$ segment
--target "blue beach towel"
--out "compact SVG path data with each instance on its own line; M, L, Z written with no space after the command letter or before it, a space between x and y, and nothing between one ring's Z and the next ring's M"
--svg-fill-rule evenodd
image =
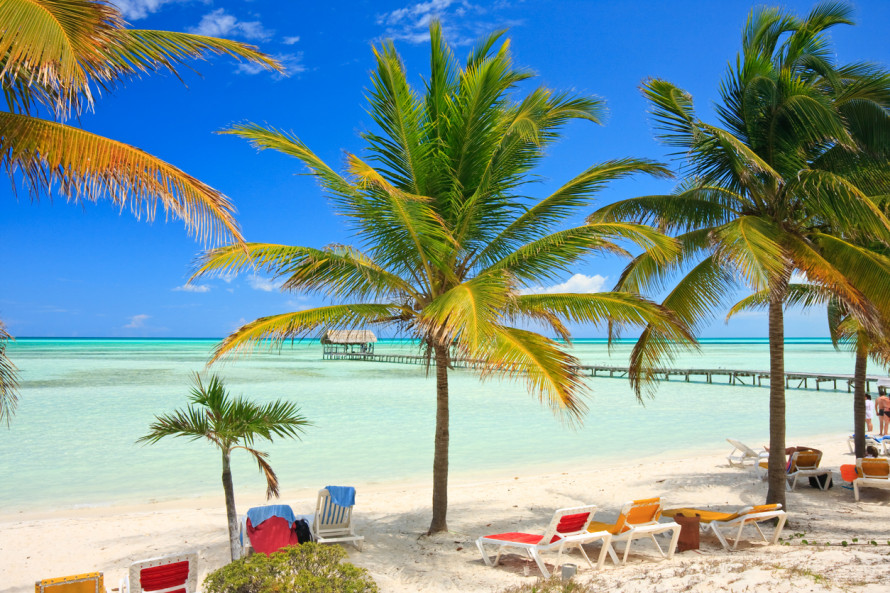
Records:
M274 517L279 517L285 519L290 526L296 521L296 517L293 512L290 506L286 505L267 505L269 506L256 507L249 509L246 514L251 523L254 527L258 527L262 523L268 519Z
M331 486L330 485L325 487L328 491L332 502L337 505L344 507L352 507L355 503L355 487Z

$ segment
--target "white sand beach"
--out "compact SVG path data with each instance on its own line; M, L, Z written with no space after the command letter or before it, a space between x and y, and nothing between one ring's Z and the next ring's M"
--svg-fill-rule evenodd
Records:
M507 556L498 567L485 567L474 542L481 535L517 530L531 532L543 530L556 508L596 503L598 520L614 520L623 501L660 495L666 506L703 505L735 506L762 503L767 488L750 468L729 467L725 459L730 447L726 449L682 459L651 459L623 467L592 466L580 468L553 464L553 473L480 480L452 479L449 503L449 533L430 538L423 535L429 520L429 484L359 485L355 514L358 531L366 537L363 552L347 547L351 562L368 569L383 593L433 592L494 593L514 585L534 582L538 575L535 564L517 555ZM846 445L847 433L802 443L824 450L823 466L835 469L836 486L825 493L805 485L788 494L789 524L783 535L791 538L790 545L767 546L752 539L741 543L737 552L723 552L715 538L703 535L701 550L677 554L672 561L661 560L649 542L635 541L627 567L615 566L608 560L604 571L592 571L576 552L569 561L579 563L578 581L592 581L611 591L768 591L890 591L890 490L863 490L862 502L855 503L852 491L840 487L839 465L853 462ZM36 579L93 571L103 571L107 589L113 591L131 561L197 549L200 561L200 579L226 562L228 552L223 496L217 499L183 500L138 506L92 508L45 513L0 515L0 593L31 592ZM316 489L284 492L281 499L298 513L312 512ZM241 497L238 502L240 512L265 501ZM657 442L651 442L650 452L657 452ZM551 563L556 555L544 555Z

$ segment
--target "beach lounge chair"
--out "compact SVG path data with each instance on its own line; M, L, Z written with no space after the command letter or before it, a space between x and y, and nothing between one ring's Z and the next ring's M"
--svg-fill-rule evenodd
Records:
M885 454L887 453L887 445L890 444L884 437L870 435L866 434L865 437L865 441L866 447L871 446L875 447L876 450ZM848 446L850 453L854 453L855 439L855 435L851 435L848 441Z
M255 552L268 555L277 551L286 546L300 544L295 525L297 518L289 505L268 505L249 509L240 521L241 529L242 556L247 554L251 549Z
M138 561L130 565L127 576L122 579L120 583L119 593L196 593L197 587L197 552L192 552Z
M866 458L864 459L857 459L857 472L860 476L853 481L853 485L855 500L859 502L860 498L859 488L863 487L868 487L890 489L890 459L884 458Z
M689 517L700 516L702 529L713 531L725 550L735 550L742 535L743 528L747 525L753 525L764 541L768 541L772 545L776 545L787 518L786 514L781 508L781 504L769 504L745 507L733 513L721 512L704 509L688 508L678 508L665 510L663 515L673 517L680 515ZM777 518L778 522L772 540L768 540L757 523ZM725 527L728 531L734 528L738 526L735 541L731 547L719 527Z
M562 552L577 548L593 569L593 565L581 545L599 540L603 540L603 546L598 558L597 569L603 568L606 553L610 548L611 534L605 531L591 533L587 530L596 511L596 506L590 505L579 507L558 509L542 535L517 532L502 533L480 537L475 541L486 566L497 566L505 549L512 548L523 550L535 561L543 576L548 579L551 575L539 554L546 551L557 551L557 569L561 564ZM497 552L493 562L484 547L484 543L497 547Z
M736 465L743 466L748 462L755 464L762 458L769 454L765 450L755 451L743 443L733 439L727 438L727 440L734 448L727 458L728 462L732 466Z
M99 572L94 572L77 575L40 580L35 583L35 593L105 593L103 573Z
M343 543L350 542L361 552L364 536L356 535L352 520L352 514L355 498L355 489L351 487L328 486L319 491L315 512L312 518L311 532L313 537L317 543Z
M824 482L819 480L819 488L824 491L828 488L832 481L832 473L830 469L819 468L822 456L822 452L812 451L797 451L792 454L787 470L786 485L788 490L793 491L796 486L799 479L812 477L827 476Z
M662 507L660 498L655 498L636 500L625 504L621 511L617 521L613 524L593 522L588 526L588 531L593 532L605 531L613 535L608 548L610 556L615 564L619 563L614 548L614 542L626 541L624 552L621 564L626 563L632 540L645 538L651 540L663 558L672 558L675 551L680 533L681 526L675 522L663 523L658 522L662 513ZM668 532L672 533L667 555L662 549L655 537L656 534Z

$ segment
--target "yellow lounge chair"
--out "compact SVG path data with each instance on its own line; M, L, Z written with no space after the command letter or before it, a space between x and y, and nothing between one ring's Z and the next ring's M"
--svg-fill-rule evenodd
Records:
M822 457L822 453L818 451L797 451L792 454L786 469L786 487L789 492L795 489L799 479L812 477L827 476L824 483L819 480L819 488L824 491L829 487L832 482L832 470L818 467ZM765 479L768 472L768 460L759 461L757 468L760 474L760 479Z
M47 579L35 582L35 593L105 593L103 574L99 572L94 572L71 576Z
M613 525L599 522L591 522L588 528L588 532L600 532L604 531L612 534L611 542L607 543L610 556L615 564L619 563L612 543L620 541L627 541L621 564L626 563L631 544L634 539L647 538L652 540L662 557L669 559L673 557L677 544L681 527L676 522L658 523L662 513L660 498L656 498L642 499L626 503L622 509L617 521ZM668 531L672 531L672 536L667 554L661 549L654 535Z
M674 517L681 514L688 517L699 515L703 529L711 529L726 550L735 550L740 539L745 525L753 525L764 541L769 541L756 523L768 520L778 518L778 522L771 543L775 545L787 519L786 513L781 510L781 504L769 504L745 507L733 513L720 512L705 509L685 508L666 509L663 514L670 517ZM719 524L730 528L738 525L738 530L735 541L731 548L718 527Z
M860 477L853 481L854 494L856 502L860 500L859 488L864 487L869 487L890 489L890 461L886 458L866 458L856 460L857 472Z

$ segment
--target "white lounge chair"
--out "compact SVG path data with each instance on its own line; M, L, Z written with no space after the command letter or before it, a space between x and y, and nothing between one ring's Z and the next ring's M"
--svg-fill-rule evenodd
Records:
M517 532L504 533L478 537L476 543L486 566L497 566L504 550L508 548L516 548L524 551L535 561L543 576L549 578L550 574L540 555L541 552L556 550L558 554L556 568L560 566L563 551L569 551L573 548L578 549L593 569L593 564L581 545L602 539L604 545L599 555L596 568L601 569L604 564L606 552L610 550L611 534L605 531L590 533L588 529L597 507L591 505L579 507L558 509L542 535ZM484 544L497 546L497 553L493 562L484 548Z
M661 498L657 498L643 499L626 503L622 509L618 519L614 524L591 522L588 531L595 532L605 531L612 534L611 542L608 547L610 556L615 564L619 563L613 544L622 541L627 541L621 564L626 563L632 541L636 539L650 539L654 544L663 558L671 559L676 549L681 527L677 522L659 523L662 512ZM665 554L654 535L669 531L672 535L668 550Z
M854 494L856 502L860 500L859 488L864 487L890 489L890 461L886 458L866 458L864 459L857 459L857 473L861 476L853 481Z
M679 515L690 517L697 516L701 519L701 527L706 530L711 529L726 550L735 550L742 535L743 528L747 525L753 525L763 540L775 546L787 519L786 513L781 510L781 504L769 504L745 507L733 513L713 511L705 509L687 508L666 509L663 514L672 517ZM756 523L777 518L779 520L771 541L769 541ZM717 526L724 526L728 529L732 529L738 526L735 542L730 547L724 535Z
M865 443L866 447L870 446L874 446L877 451L883 454L887 454L888 448L887 448L890 443L885 437L876 436L865 434ZM854 453L855 441L855 435L851 435L848 441L848 446L850 453Z
M822 453L817 451L796 451L792 456L789 462L786 477L786 486L789 491L793 491L796 486L799 479L812 477L827 476L825 482L819 481L819 486L822 491L826 490L832 482L832 473L830 469L818 468L822 457Z
M737 465L742 466L749 462L753 465L768 454L765 450L755 451L743 443L733 439L727 438L727 440L734 448L727 459L731 466Z
M197 552L186 553L155 558L136 562L130 565L127 575L120 582L119 593L174 593L178 592L191 593L197 593Z
M362 549L364 536L356 535L352 520L352 506L342 506L334 503L327 488L319 490L315 513L312 518L311 530L313 538L319 543L352 543L360 552Z

